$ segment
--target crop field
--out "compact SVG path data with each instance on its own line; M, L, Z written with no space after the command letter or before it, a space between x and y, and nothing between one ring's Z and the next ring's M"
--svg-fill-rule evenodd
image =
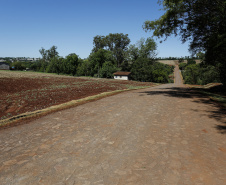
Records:
M0 71L0 120L24 113L43 109L55 105L61 104L69 101L83 98L101 93L106 92L125 89L131 89L145 87L149 87L157 84L144 82L126 81L117 80L109 79L102 79L83 77L75 77L58 75L41 73L30 72Z

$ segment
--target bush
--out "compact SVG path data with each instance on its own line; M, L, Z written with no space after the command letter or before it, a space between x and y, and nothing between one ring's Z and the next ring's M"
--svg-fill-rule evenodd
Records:
M131 71L132 73L132 75L131 76L133 80L140 81L149 82L164 83L168 83L170 80L169 75L173 72L174 66L171 66L157 62L155 62L152 60L143 58L139 58L133 63Z
M192 59L187 59L187 65L197 64L196 63L196 61Z
M17 70L21 70L21 71L26 69L26 67L23 62L21 62L17 61L19 62L14 62L13 65L14 69Z
M179 66L180 71L181 70L185 70L185 69L187 65L186 63L180 63Z
M193 65L188 65L182 73L184 80L185 83L187 84L191 84L204 85L210 83L216 82L220 82L220 78L219 73L216 67L214 66L209 65L191 64Z
M100 77L103 78L113 78L113 73L117 71L116 65L115 67L112 63L113 62L105 62L100 70Z

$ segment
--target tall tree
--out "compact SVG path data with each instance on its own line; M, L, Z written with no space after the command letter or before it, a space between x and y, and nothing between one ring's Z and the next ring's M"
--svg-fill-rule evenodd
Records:
M129 40L128 34L119 33L115 33L115 34L110 33L109 35L105 36L99 36L94 37L94 42L93 40L94 45L93 52L97 52L100 49L104 49L108 50L112 52L117 62L118 68L123 62L125 57L125 53L128 48L129 42L130 44L130 38Z
M48 51L47 49L47 55L48 53L47 58L49 61L52 60L52 59L57 57L59 53L57 51L57 47L53 45Z
M114 73L118 70L115 65L112 64L112 62L108 61L104 63L100 71L100 77L103 78L113 78L114 75L112 74Z
M146 40L143 38L140 39L137 44L138 45L139 53L139 57L144 58L154 58L156 55L156 51L157 47L156 43L153 39L149 37L149 38L146 39Z
M143 26L146 31L150 30L154 30L153 35L165 39L172 34L176 35L180 35L182 42L190 41L190 51L194 53L202 51L206 52L205 53L205 60L207 63L217 65L219 62L220 68L221 81L226 84L226 59L225 55L226 51L226 0L216 0L212 1L208 0L159 0L159 3L163 5L165 12L158 20L152 21L146 21Z
M115 63L114 60L112 53L113 52L103 49L99 49L97 52L93 53L89 56L89 60L95 65L93 65L96 72L97 70L98 78L100 75L100 69L101 69L103 64L108 61L109 63L110 61L113 65Z
M62 69L62 65L64 60L64 58L60 57L53 57L50 61L49 63L46 71L49 73L57 73L59 75L62 71L63 73Z
M156 55L156 51L157 47L156 42L150 37L145 40L145 38L141 38L137 43L129 46L127 54L127 59L132 63L138 59L139 58L145 58L154 59L154 58Z
M92 76L96 73L93 73L93 68L92 68L90 60L86 60L88 59L84 60L79 64L77 71L77 75L80 76Z
M45 71L47 66L47 62L53 62L51 63L57 62L58 53L57 51L57 47L53 45L49 50L46 50L42 47L39 51L42 56L41 63L42 61L42 68L45 73Z
M110 34L106 36L106 41L108 49L113 52L114 55L117 61L118 68L119 67L120 67L124 60L126 50L128 49L127 46L129 45L130 41L128 34L119 33L113 34L110 33Z
M98 35L94 37L93 42L94 47L92 51L95 52L96 52L100 49L104 49L105 45L106 47L105 36L102 36Z
M39 51L42 57L41 62L44 73L45 71L47 59L47 50L46 50L42 47Z
M77 68L79 64L79 59L78 55L74 54L76 53L71 53L73 54L69 54L68 57L67 55L65 61L67 66L66 66L68 69L67 73L72 74L74 77L77 71Z
M128 48L127 56L129 61L132 63L138 59L139 55L139 51L138 47L134 44L131 44Z

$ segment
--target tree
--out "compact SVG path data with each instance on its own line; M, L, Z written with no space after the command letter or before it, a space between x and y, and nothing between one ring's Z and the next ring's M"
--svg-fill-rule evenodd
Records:
M185 60L181 57L180 59L179 57L179 61L178 59L179 64L183 63L184 61Z
M48 66L46 70L48 73L57 73L59 75L62 71L63 73L62 68L62 64L64 60L64 58L60 57L61 58L57 57L53 57L50 61Z
M202 52L198 52L196 55L196 57L202 61L205 59L205 54Z
M150 37L145 40L144 38L141 38L136 44L130 45L127 51L127 60L131 62L129 63L132 63L138 59L139 58L148 58L152 59L155 58L156 54L156 51L157 47L156 42Z
M14 62L13 65L14 69L17 70L21 70L21 71L26 69L25 64L24 66L24 62L16 61L18 62Z
M185 83L189 84L193 84L204 85L209 83L218 82L219 82L220 78L219 77L219 73L216 67L214 66L208 65L202 64L204 63L198 64L187 64L185 66L181 66L182 64L186 64L184 63L181 63L180 66L181 67L185 68L182 72Z
M79 65L77 71L77 75L80 76L92 76L96 73L93 73L93 72L90 60L83 60Z
M191 58L192 59L187 59L187 65L197 64L196 63L196 61Z
M104 48L106 45L105 36L102 36L98 35L94 37L93 42L94 47L92 51L95 52L96 52L100 49L104 49Z
M101 69L103 64L108 61L109 62L111 62L114 66L115 62L112 52L104 49L99 49L97 52L93 53L91 53L90 57L89 55L89 59L93 65L94 70L95 70L98 75L99 78L100 74L100 69Z
M76 53L71 53L73 54L68 54L70 55L66 56L65 62L66 66L64 66L65 68L65 72L68 74L72 74L74 77L77 71L77 68L79 64L79 59L78 55L74 54Z
M219 75L219 72L218 72L216 67L215 66L207 65L209 66L203 65L205 66L199 65L200 66L199 73L200 82L197 84L204 85L209 83L218 82L220 81Z
M127 59L121 64L122 69L129 70L131 69L131 67L135 61L136 62L139 58L139 61L145 60L147 59L154 60L156 55L156 51L157 47L156 43L153 39L149 37L150 38L144 39L146 38L142 38L135 44L130 45L127 50L125 59Z
M158 20L152 21L146 21L143 26L146 31L153 30L153 35L159 38L163 38L167 39L171 34L180 35L182 42L190 41L190 52L196 53L201 51L205 51L205 61L209 64L220 65L220 71L221 81L226 84L226 59L225 55L226 51L226 4L225 0L217 0L213 1L207 0L160 0L159 3L163 5L165 12Z
M114 74L117 70L116 66L115 66L110 62L108 61L104 63L100 71L100 77L103 78L113 78L113 72Z
M42 47L39 51L42 56L41 62L42 64L41 71L45 71L44 72L46 71L46 67L48 66L47 62L52 62L50 61L54 62L56 59L56 63L57 61L58 53L56 49L57 49L57 47L53 45L49 50L46 50ZM51 71L49 68L48 71Z
M132 66L131 70L132 74L131 76L133 80L140 81L149 82L166 83L170 82L169 76L172 72L173 74L173 67L168 65L157 62L154 61L154 59L144 58L138 58L132 65Z
M153 69L153 61L150 60L146 58L139 58L132 64L131 71L131 77L133 80L146 82L150 81L150 82L152 81L153 83L153 77L152 73Z
M129 60L131 63L137 60L139 56L139 51L138 47L134 44L133 44L129 46L127 54L128 58L126 59Z
M117 62L117 66L120 67L120 66L123 62L125 57L125 53L130 42L130 40L128 36L128 34L119 33L115 33L115 34L110 33L109 35L105 36L98 36L94 37L93 45L94 44L93 52L97 52L100 49L105 49L112 52Z
M47 58L49 61L54 58L58 57L59 52L58 54L57 49L57 47L53 45L48 51L47 49Z
M129 45L130 41L128 34L119 33L113 34L110 33L110 34L106 36L106 40L107 46L108 47L110 51L112 51L117 61L117 66L120 67L120 66L124 60L124 56L126 49L127 51L127 46Z
M35 63L34 61L30 67L31 70L36 71L40 71L40 69L42 66L42 65L41 61L36 61Z
M149 38L146 39L146 40L143 38L142 38L138 41L139 57L144 58L154 58L156 56L156 52L155 52L157 48L156 42L153 39L149 37Z
M185 70L185 69L187 65L187 63L180 63L179 66L180 71L181 70Z
M41 63L42 64L41 67L45 73L46 66L48 65L46 65L47 59L47 53L48 55L47 51L48 50L46 50L42 47L39 51L42 56Z

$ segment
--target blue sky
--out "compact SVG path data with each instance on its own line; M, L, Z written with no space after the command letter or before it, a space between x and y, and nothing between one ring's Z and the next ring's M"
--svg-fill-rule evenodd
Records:
M93 47L93 37L97 35L107 35L110 33L121 33L128 34L132 44L134 44L142 37L146 38L152 35L150 32L145 32L142 28L143 23L147 20L154 20L159 18L164 12L159 10L161 8L157 3L158 0L0 0L0 57L40 57L39 50L42 47L48 49L53 45L58 47L59 56L65 56L71 53L75 53L82 58L88 57ZM158 57L164 57L175 56L177 57L190 55L188 51L188 43L182 44L178 37L173 36L166 41L160 44L158 40L156 40L158 47Z

